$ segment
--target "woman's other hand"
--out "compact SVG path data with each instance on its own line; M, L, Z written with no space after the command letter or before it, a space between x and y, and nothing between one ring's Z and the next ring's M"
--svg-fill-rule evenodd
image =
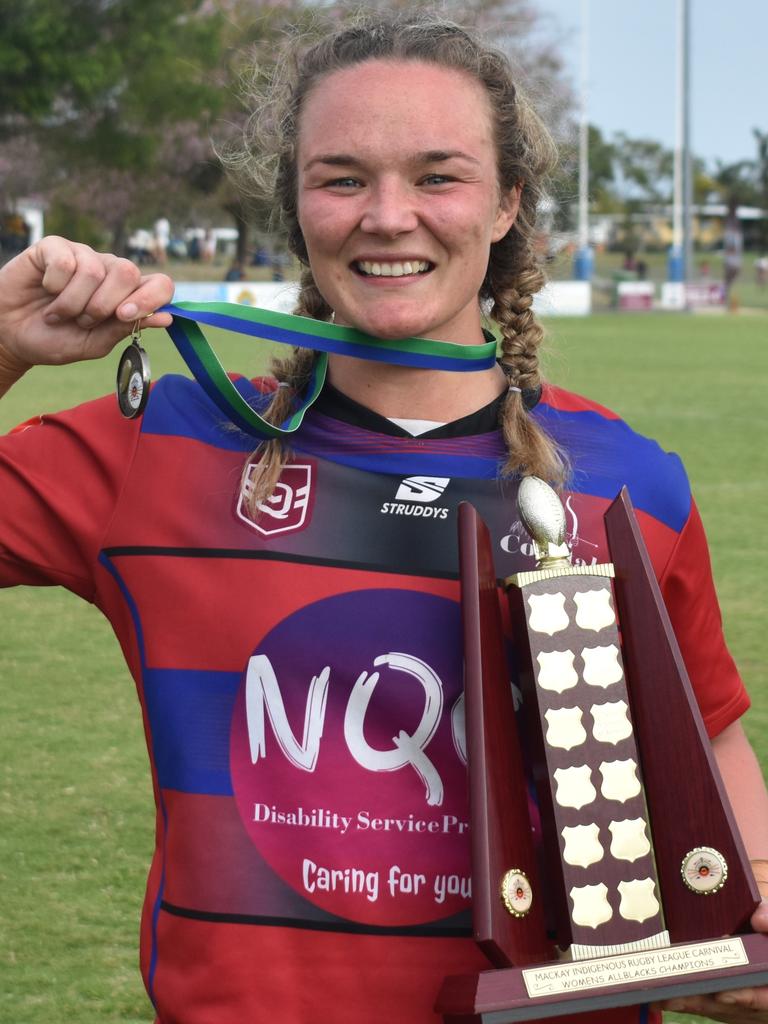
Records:
M659 1009L695 1014L726 1024L768 1024L768 987L746 987L712 995L704 994L673 999L657 1005ZM754 865L756 879L763 899L752 916L751 925L755 932L768 933L768 861L758 861Z

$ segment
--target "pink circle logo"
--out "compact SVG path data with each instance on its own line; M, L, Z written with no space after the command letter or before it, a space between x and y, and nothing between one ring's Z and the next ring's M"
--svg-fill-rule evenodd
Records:
M461 630L458 604L447 599L407 590L364 590L316 602L294 613L263 639L249 660L235 705L231 736L231 772L238 810L249 836L265 861L293 890L325 911L358 922L382 925L420 924L450 916L468 907L470 898L468 812L461 665Z

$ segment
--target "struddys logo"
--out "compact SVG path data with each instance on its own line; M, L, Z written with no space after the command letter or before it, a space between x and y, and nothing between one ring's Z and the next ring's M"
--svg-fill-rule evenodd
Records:
M241 821L259 854L292 891L323 910L356 922L397 926L434 922L467 909L471 897L464 713L461 679L460 616L456 601L407 590L363 590L316 601L293 614L264 638L249 660L235 706L231 734L231 775Z
M382 503L380 514L408 516L426 519L447 519L450 509L436 504L450 483L450 478L427 476L411 476L402 480L397 489L394 501Z
M250 501L253 495L255 478L259 471L258 465L250 465L243 483L237 507L238 518L263 535L268 536L298 531L307 524L313 495L312 465L306 464L290 464L284 468L272 494L268 500L257 504L258 514L254 517L250 512Z

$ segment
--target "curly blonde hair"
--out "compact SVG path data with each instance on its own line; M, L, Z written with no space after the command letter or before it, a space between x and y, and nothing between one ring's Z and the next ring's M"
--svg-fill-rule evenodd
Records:
M378 59L426 62L472 75L485 89L491 105L500 192L506 194L516 187L521 189L519 213L511 230L490 248L488 268L478 298L501 334L500 360L511 384L525 392L541 387L538 352L544 334L532 311L533 296L546 282L535 249L536 212L548 177L558 157L552 139L529 103L516 88L508 58L459 25L425 12L367 13L332 29L310 47L294 46L293 59L280 61L267 85L256 89L244 147L228 159L250 191L271 192L290 249L303 265L296 314L328 321L333 313L314 281L298 217L297 145L301 111L306 97L321 79L341 69ZM501 474L534 474L559 485L565 477L565 457L528 412L521 393L511 389L502 406L500 423L508 454ZM312 351L296 349L288 359L275 360L271 372L288 387L278 388L265 416L273 423L281 423L290 413L294 397L308 383L314 359ZM271 494L289 452L280 439L264 442L258 450L260 471L250 490L253 510Z

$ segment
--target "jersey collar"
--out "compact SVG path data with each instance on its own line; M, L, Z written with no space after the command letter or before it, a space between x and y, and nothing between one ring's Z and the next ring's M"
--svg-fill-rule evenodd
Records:
M371 410L343 393L326 381L324 386L314 406L315 411L352 426L386 435L411 438L410 434L387 418ZM502 404L506 396L506 390L480 409L463 417L418 435L419 440L463 437L492 432L498 429ZM523 390L522 395L525 408L529 411L537 405L541 395L541 387Z

